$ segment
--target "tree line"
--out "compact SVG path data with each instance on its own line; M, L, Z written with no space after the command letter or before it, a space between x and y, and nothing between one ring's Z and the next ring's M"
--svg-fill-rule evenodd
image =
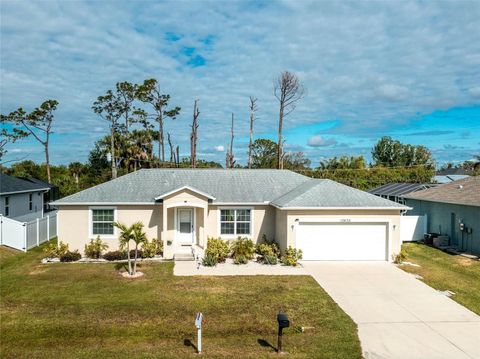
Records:
M245 166L237 163L234 153L235 115L231 114L230 140L226 150L224 164L197 158L197 146L200 136L199 128L201 124L199 98L193 101L192 121L190 125L190 156L181 157L177 138L168 128L168 122L176 119L183 109L171 104L171 96L163 91L157 79L146 79L140 85L124 81L116 83L114 88L97 97L91 106L93 113L108 124L108 133L97 141L91 150L86 163L73 162L66 166L50 166L50 141L53 131L54 113L59 104L57 100L47 100L28 114L23 107L0 117L2 125L0 144L0 159L6 152L6 145L31 136L42 146L45 156L45 165L38 165L31 161L16 162L8 169L1 169L17 176L41 178L60 187L63 196L141 168L177 167L182 168L270 168L287 169L304 173L312 177L329 178L363 189L394 179L400 182L429 182L434 168L434 161L427 147L404 144L387 136L381 138L372 149L373 163L367 164L363 156L344 156L322 160L317 167L312 168L311 162L303 152L285 152L284 147L283 125L285 118L294 111L298 103L307 93L296 74L286 71L273 80L273 93L279 104L277 141L262 138L254 139L254 129L258 107L257 98L249 97L249 129L248 160ZM154 153L154 143L158 143L158 153Z
M92 106L92 111L109 124L109 133L96 143L98 150L109 149L106 153L111 167L111 178L116 178L120 169L131 171L145 167L161 167L170 166L179 167L181 163L179 146L174 144L173 134L165 130L166 121L176 119L182 109L178 106L170 106L170 95L163 92L157 79L147 79L142 83L118 82L113 90L109 90L104 94L97 97ZM49 145L55 111L58 105L57 100L47 100L28 114L22 107L1 117L2 128L0 146L0 159L6 152L6 144L32 135L44 148L46 166L48 181L51 182ZM276 167L280 169L284 168L285 155L283 145L283 121L295 108L296 102L303 98L306 92L298 77L289 71L284 71L273 82L273 93L279 104L278 139L275 151L277 156ZM197 151L199 120L199 98L194 101L190 138L190 167L196 168L198 164ZM248 168L252 168L253 136L257 99L250 96L250 135ZM237 167L233 151L234 131L234 114L232 113L230 145L226 152L225 168ZM170 153L168 161L165 154L165 137L167 137ZM158 142L158 156L153 155L154 141Z

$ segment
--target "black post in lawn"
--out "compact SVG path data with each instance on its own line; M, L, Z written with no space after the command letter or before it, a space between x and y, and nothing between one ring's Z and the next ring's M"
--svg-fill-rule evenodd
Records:
M281 312L277 314L278 330L278 334L277 349L277 353L282 353L283 329L289 327L290 323L288 318L286 314Z

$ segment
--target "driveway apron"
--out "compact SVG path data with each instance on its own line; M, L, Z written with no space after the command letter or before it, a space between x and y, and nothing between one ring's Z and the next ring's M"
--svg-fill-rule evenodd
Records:
M480 359L480 317L464 307L393 265L385 262L312 262L306 261L302 263L305 269L326 291L333 299L357 324L364 357L368 359L473 359Z

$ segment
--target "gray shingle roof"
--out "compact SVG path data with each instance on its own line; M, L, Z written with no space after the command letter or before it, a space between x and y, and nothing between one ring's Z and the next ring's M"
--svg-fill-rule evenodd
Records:
M473 177L469 177L465 179L439 185L435 187L405 195L404 197L408 199L412 199L446 203L458 204L474 206L480 206L480 176Z
M153 203L159 195L187 186L206 193L214 197L213 203L271 203L281 207L289 206L348 207L376 207L407 208L398 204L340 184L329 180L314 180L287 170L271 170L265 169L249 170L243 169L233 170L211 169L143 169L61 199L53 203L60 205L82 203L89 204L96 203Z
M233 170L211 169L143 169L61 199L55 203L92 202L153 202L155 197L184 186L189 186L209 194L216 198L215 202L259 202L270 201L306 181L307 177L289 171L267 170Z
M276 199L271 203L279 207L323 207L332 208L336 207L353 208L377 207L406 209L407 207L389 200L381 198L363 191L326 179L312 179L302 184L279 198Z
M19 192L31 192L44 190L49 189L46 185L36 183L15 177L7 175L3 173L0 173L0 194L3 194Z

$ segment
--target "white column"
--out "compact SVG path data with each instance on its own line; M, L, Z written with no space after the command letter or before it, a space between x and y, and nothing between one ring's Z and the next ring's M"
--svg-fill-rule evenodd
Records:
M205 250L205 248L207 244L207 230L206 232L207 224L208 210L208 206L204 206L206 207L203 207L203 231L201 241L201 245Z
M47 241L51 240L50 239L50 217L51 216L47 215Z
M37 246L39 246L39 233L40 235L39 230L39 218L37 218L36 221L36 234Z

